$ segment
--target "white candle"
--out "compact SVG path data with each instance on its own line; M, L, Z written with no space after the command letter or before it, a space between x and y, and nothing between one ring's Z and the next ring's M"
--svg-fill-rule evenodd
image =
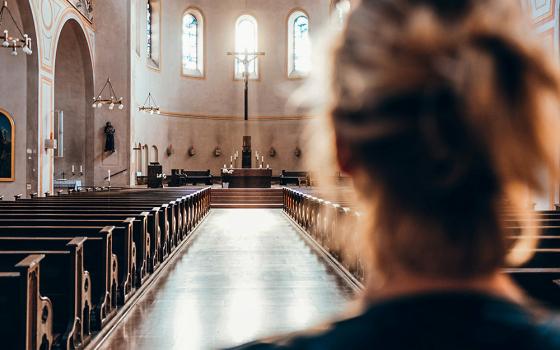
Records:
M230 156L230 162L234 161L233 160L233 156Z
M75 171L75 167L73 164L71 167L71 172L74 173Z
M80 170L81 174L83 171L83 167L84 166L80 165Z
M264 156L261 157L261 162L264 162Z
M110 183L111 179L111 172L112 171L108 170L108 180Z

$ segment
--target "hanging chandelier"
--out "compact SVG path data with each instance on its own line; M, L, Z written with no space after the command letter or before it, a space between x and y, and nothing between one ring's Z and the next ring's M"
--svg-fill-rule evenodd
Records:
M20 37L12 37L7 29L4 29L2 34L0 36L0 41L2 41L2 47L7 48L12 50L12 55L17 57L18 53L16 49L21 48L24 53L30 56L33 52L31 48L31 39L28 34L24 34L22 29L18 25L15 20L10 10L9 10L7 1L4 1L1 9L0 10L0 28L2 27L3 23L4 16L7 14L16 28L19 33Z
M141 112L145 112L150 114L154 114L155 113L159 115L160 113L160 108L157 104L150 92L144 104L144 105L139 107L139 111Z
M117 105L119 110L124 109L123 97L118 98L114 97L117 95L114 90L109 77L97 97L93 97L93 101L92 108L102 108L103 105L108 105L109 110L113 110ZM109 98L103 97L103 93L107 87L109 89L111 94Z

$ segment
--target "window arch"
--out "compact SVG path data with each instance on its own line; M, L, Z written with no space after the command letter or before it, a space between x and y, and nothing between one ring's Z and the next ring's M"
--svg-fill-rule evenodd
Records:
M235 37L235 52L243 52L254 53L258 51L258 27L256 19L252 16L248 15L242 15L236 20ZM250 79L258 79L258 57L248 64L248 75ZM235 79L242 79L245 69L244 64L236 59L235 62Z
M334 18L338 27L341 28L343 27L346 19L351 9L351 4L350 0L339 0L334 3L333 7L334 13Z
M291 78L297 78L306 76L309 72L311 67L311 45L309 35L309 18L307 14L301 10L295 10L290 15L288 21L288 76Z
M150 0L148 0L146 4L146 43L147 57L152 59L153 47L153 8Z
M197 9L191 8L186 11L183 16L182 27L182 73L187 76L198 77L204 76L204 19L201 12Z
M159 69L160 59L161 27L161 0L148 0L146 4L146 55L147 53L148 66L154 68Z

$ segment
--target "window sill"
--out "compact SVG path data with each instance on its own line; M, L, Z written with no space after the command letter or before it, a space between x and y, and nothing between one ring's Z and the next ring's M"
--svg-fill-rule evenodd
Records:
M153 58L148 58L147 61L147 67L151 69L157 71L161 71L159 63L152 59Z
M205 79L205 75L203 71L197 70L183 70L182 72L182 76L186 78L195 79Z

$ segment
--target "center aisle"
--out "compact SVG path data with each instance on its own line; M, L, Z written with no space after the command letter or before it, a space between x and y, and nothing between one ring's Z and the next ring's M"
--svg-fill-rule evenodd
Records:
M192 243L143 297L99 349L211 349L240 344L260 337L302 329L332 318L343 311L352 297L353 292L332 269L320 259L305 242L288 219L277 209L213 209L198 231Z

